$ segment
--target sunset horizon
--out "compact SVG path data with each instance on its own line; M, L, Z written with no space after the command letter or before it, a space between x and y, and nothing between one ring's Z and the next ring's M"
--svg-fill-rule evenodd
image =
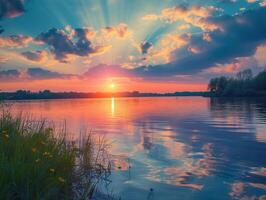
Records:
M266 200L266 0L0 0L0 200Z
M264 55L266 51L265 40L265 23L266 11L265 2L260 0L226 1L187 2L183 1L158 1L150 2L146 1L127 2L123 0L97 1L88 0L70 1L66 3L61 0L52 3L44 0L37 2L33 0L28 1L20 0L1 0L0 31L0 88L5 91L13 91L21 89L35 91L47 89L54 91L103 92L114 90L118 92L125 91L157 92L194 91L206 91L209 79L218 76L233 76L240 71L250 68L255 74L265 69L266 61ZM111 83L116 84L114 88L109 87Z

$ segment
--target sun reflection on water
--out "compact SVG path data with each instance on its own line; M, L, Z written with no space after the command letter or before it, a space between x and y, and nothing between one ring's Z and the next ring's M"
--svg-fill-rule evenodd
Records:
M111 112L112 118L115 114L115 99L113 96L111 99Z

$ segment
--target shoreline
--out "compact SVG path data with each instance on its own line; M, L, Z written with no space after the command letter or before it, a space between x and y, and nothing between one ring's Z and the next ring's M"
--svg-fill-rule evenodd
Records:
M11 102L13 101L17 102L28 101L32 101L39 100L43 101L50 100L73 100L90 99L101 99L120 98L124 98L122 99L129 98L155 98L174 97L200 97L214 99L253 99L258 98L263 99L261 98L266 98L266 96L213 96L195 95L170 95L166 96L160 95L162 96L115 96L97 97L78 97L60 98L34 98L16 99L1 99L1 101L7 101Z

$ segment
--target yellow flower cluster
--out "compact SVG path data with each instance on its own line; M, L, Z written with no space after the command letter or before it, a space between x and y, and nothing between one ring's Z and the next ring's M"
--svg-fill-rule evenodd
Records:
M45 151L43 154L43 156L51 158L54 156L49 153L50 152Z
M62 183L65 183L66 182L64 178L60 177L58 177L58 181Z
M55 171L56 170L52 168L48 170L51 172L54 173Z
M4 138L8 139L9 137L9 136L6 131L2 131L2 134Z
M32 148L32 152L34 153L38 150L36 148Z
M51 154L49 152L45 151L43 154L43 156L49 156Z

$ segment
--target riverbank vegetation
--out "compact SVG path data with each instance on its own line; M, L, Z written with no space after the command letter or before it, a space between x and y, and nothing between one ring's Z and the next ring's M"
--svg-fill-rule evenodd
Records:
M223 76L211 79L208 85L208 89L210 93L208 93L208 95L213 96L261 96L266 96L266 70L265 70L261 72L257 75L253 77L252 72L250 69L248 69L237 73L235 77L227 77Z
M100 182L105 179L110 173L110 167L107 149L108 146L104 139L94 139L91 135L81 136L76 140L68 139L65 129L58 131L50 126L43 120L37 121L21 115L15 117L10 113L9 109L5 106L1 108L0 119L0 199L11 200L33 199L38 200L43 199L48 200L65 199L88 199L92 198Z

